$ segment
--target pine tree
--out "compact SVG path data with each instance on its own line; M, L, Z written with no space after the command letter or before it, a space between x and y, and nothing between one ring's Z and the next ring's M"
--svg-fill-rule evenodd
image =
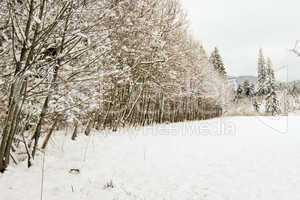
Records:
M265 84L267 96L266 97L266 111L267 113L271 113L272 115L276 115L280 113L279 101L277 96L276 89L275 76L274 71L272 65L272 63L270 59L268 59L266 67L266 80Z
M242 97L244 92L243 88L241 84L239 84L237 90L237 96L236 94L237 98L238 99Z
M252 83L251 83L247 80L246 79L243 83L242 88L243 86L243 95L246 97L253 97L255 94L255 85Z
M215 47L215 48L211 55L209 60L212 65L214 66L215 70L221 74L222 76L226 76L227 73L226 72L225 66L222 60L222 58L217 47Z
M268 58L267 60L267 64L266 68L267 66L266 70L267 76L269 76L270 79L271 77L271 80L275 80L275 76L272 62L270 58Z
M256 98L253 103L253 106L256 112L259 112L260 108L260 106L257 101Z
M245 80L243 83L243 87L244 95L247 97L251 96L250 95L250 84L248 80Z
M250 83L249 90L249 96L251 97L255 96L255 85L252 83Z
M265 58L264 59L263 50L261 49L259 50L258 65L258 87L257 91L258 95L265 95L266 93L266 78L267 74Z
M275 90L275 84L272 84L272 89L270 93L266 98L266 111L267 113L271 113L273 116L276 115L280 114L279 100L278 99L277 94Z
M274 83L275 83L275 77L273 68L272 63L269 57L267 60L267 62L265 68L266 73L264 86L265 90L265 94L268 95L272 92Z

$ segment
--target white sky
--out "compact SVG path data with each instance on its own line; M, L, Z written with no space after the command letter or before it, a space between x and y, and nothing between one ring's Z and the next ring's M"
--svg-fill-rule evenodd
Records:
M265 55L271 58L276 68L287 67L277 72L277 77L282 80L291 80L300 79L300 59L288 51L294 46L296 40L300 40L300 0L182 0L183 4L187 11L191 25L191 29L197 39L201 40L209 54L214 46L218 47L225 63L228 71L230 75L256 75L257 56L260 46L264 49Z

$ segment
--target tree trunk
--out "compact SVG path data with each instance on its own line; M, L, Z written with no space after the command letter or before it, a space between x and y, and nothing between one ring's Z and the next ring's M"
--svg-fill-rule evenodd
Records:
M50 138L51 138L52 135L57 125L59 117L57 116L53 124L50 129L50 130L45 139L43 143L41 148L44 150L45 149L46 149L48 143Z
M78 135L78 122L76 119L74 126L74 132L73 130L72 138L70 138L74 141L75 141Z

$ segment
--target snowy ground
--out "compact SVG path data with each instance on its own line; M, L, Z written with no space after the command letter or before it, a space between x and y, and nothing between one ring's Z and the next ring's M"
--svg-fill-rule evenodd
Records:
M292 116L279 118L257 117L238 117L218 119L202 122L194 122L155 126L124 131L109 136L102 133L95 133L89 138L83 136L76 142L72 142L69 136L58 136L53 140L45 157L45 170L43 196L43 200L178 200L291 200L300 199L300 131L300 117ZM10 168L5 175L0 175L0 200L40 200L42 169L41 161L44 156L40 156L31 169L26 169L25 164ZM70 168L80 168L80 174L69 173ZM105 184L112 182L113 188L105 188Z

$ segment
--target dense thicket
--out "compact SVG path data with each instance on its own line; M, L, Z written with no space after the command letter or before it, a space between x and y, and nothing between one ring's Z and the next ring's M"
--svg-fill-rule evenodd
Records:
M93 128L100 129L109 128L115 130L120 127L142 125L157 123L211 118L220 115L224 101L224 91L227 87L225 78L220 76L209 63L203 47L188 34L188 27L185 14L177 0L77 0L32 0L26 1L2 0L0 4L0 68L0 131L1 135L0 154L0 172L5 170L14 154L24 150L27 154L29 167L39 148L46 148L47 142L54 130L67 126L74 128L72 139L76 138L78 130L83 127L87 136ZM40 138L45 135L46 139L40 147Z

